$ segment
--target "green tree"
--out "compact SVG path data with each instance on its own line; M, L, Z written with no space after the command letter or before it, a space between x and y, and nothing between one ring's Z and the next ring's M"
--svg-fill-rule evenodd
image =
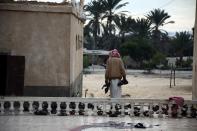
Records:
M119 3L123 0L102 0L102 5L104 6L105 12L104 18L107 18L107 24L109 31L110 36L112 33L113 26L112 22L114 21L114 18L116 14L116 11L121 8L127 5L129 3L127 2L126 2L122 4Z
M88 56L84 56L83 59L83 68L87 68L89 65L90 64Z
M113 34L109 35L109 26L108 28L107 24L101 24L103 25L103 29L102 36L100 38L99 45L100 49L110 50L115 48L118 49L119 49L120 43L120 38L116 35L115 31L116 31L115 25L113 23L112 26L113 24L112 28L113 26L112 30L115 32Z
M132 30L135 36L143 38L149 38L150 37L151 23L148 19L140 18L142 19L138 18L136 19L134 24L132 24L133 26L132 25Z
M101 19L105 10L104 11L104 7L101 1L103 0L94 0L88 3L88 4L84 6L84 10L86 11L86 15L89 20L88 24L85 26L88 26L93 35L94 38L93 49L96 49L96 45L98 45L98 36L101 32L101 30L102 24Z
M166 24L165 21L172 16L167 15L169 14L167 13L163 10L158 9L154 9L154 10L149 12L149 13L146 17L150 20L153 25L153 29L156 31L159 31L159 27L165 25Z
M121 39L121 43L124 43L125 41L125 34L131 32L132 29L131 29L134 25L135 24L135 20L130 17L126 17L126 16L122 14L120 15L115 15L114 20L115 23L117 28L118 28L119 32L119 38Z
M164 65L162 66L166 65L166 56L163 54L159 52L157 52L152 56L154 57L150 60L152 60L152 63L155 67L158 66Z
M121 52L124 56L128 55L140 65L145 61L149 61L153 56L155 52L154 48L148 43L147 44L147 39L143 39L144 38L140 39L136 39L130 40L124 43L121 47Z
M172 40L172 50L175 54L176 57L179 57L179 63L181 64L183 60L184 52L187 52L191 50L192 51L191 49L193 48L193 41L192 36L189 32L183 31L185 32L176 32L175 36Z
M171 17L172 16L168 15L168 13L163 10L159 9L155 9L151 11L150 11L148 15L146 17L150 20L152 27L153 25L152 30L152 34L154 43L156 47L157 48L161 50L160 45L161 35L164 31L165 33L167 32L159 28L169 23L174 23L174 21L171 21L167 22L165 21Z

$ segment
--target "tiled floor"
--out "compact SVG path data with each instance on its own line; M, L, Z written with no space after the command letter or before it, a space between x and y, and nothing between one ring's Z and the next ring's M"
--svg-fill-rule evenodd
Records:
M0 116L0 131L120 131L144 131L197 131L197 120L195 119L188 119L182 118L182 119L154 118L143 118L139 117L137 118L131 117L133 118L127 117L108 117L88 116ZM148 128L142 129L138 129L132 126L133 123L133 125L137 124L138 123L142 123L146 126L150 126Z

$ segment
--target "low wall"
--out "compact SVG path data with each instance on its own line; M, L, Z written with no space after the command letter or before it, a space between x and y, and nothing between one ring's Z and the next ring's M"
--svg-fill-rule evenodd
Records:
M95 115L102 116L124 116L126 115L132 117L138 116L143 117L170 118L168 117L181 118L183 117L188 118L197 118L197 101L185 100L183 106L177 105L175 101L164 100L160 99L128 99L104 98L106 99L100 98L82 98L76 97L72 98L62 97L4 97L0 97L0 115L23 115L21 114L30 115L34 114L39 115L60 115L64 116L69 115L92 115L97 116Z

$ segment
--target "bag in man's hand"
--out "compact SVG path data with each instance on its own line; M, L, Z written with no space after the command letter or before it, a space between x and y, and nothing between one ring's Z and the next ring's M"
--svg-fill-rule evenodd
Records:
M128 84L128 81L125 79L121 80L118 84L118 86L120 86Z
M105 95L108 91L110 86L110 82L106 83L105 83L102 88L102 90L105 86Z

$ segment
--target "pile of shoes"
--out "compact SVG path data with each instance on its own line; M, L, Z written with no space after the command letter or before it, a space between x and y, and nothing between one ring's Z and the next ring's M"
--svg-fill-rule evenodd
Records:
M143 123L136 123L138 124L134 125L135 128L146 128Z

